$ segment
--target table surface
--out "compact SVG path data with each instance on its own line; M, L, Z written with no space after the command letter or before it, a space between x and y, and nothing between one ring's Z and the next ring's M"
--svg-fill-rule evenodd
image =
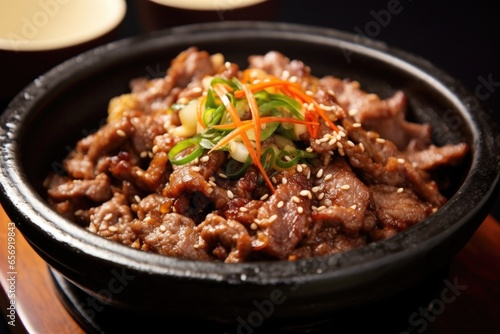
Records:
M465 247L453 258L447 275L449 281L462 287L453 303L446 304L446 308L424 326L416 327L418 333L500 333L500 224L492 216L488 216ZM16 308L15 313L15 327L8 325L6 329L14 333L69 333L74 334L85 333L84 329L72 316L59 297L56 286L45 262L36 254L17 229L15 231L15 270L10 269L8 261L8 233L11 222L0 206L0 281L2 289L0 296L3 318L11 322L6 313L8 305L9 279L14 275Z

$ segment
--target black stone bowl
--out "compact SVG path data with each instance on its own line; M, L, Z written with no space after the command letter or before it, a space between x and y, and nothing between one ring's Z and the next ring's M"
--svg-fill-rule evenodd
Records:
M186 26L120 41L97 48L64 62L37 79L17 95L2 116L0 134L1 151L0 158L1 202L8 215L38 254L59 274L89 296L82 303L90 318L104 305L132 314L131 322L151 323L157 318L162 323L182 322L185 327L202 320L227 325L230 332L251 332L271 324L277 329L300 327L331 318L334 314L384 300L419 284L441 270L471 237L491 209L498 189L500 165L500 132L491 115L473 94L463 88L461 84L425 60L375 41L359 40L356 36L328 29L280 23L252 22L221 22ZM146 76L153 77L162 76L175 55L192 45L212 53L222 52L228 60L247 66L247 56L277 50L294 59L299 59L310 65L314 74L320 76L330 74L359 81L363 89L387 97L400 88L408 95L411 120L430 123L433 128L433 138L438 145L466 141L472 148L465 162L446 174L452 184L447 204L429 218L390 239L337 255L296 261L230 264L188 261L142 252L104 239L59 216L44 200L43 180L50 170L60 171L60 161L77 140L97 129L106 119L107 105L110 98L129 91L129 79ZM388 318L396 307L386 310ZM119 322L127 324L127 316Z

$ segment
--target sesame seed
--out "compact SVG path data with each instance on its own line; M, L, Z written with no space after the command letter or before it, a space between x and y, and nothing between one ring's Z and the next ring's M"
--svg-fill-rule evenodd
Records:
M343 184L340 188L343 190L349 190L350 189L350 185L346 184L344 186Z
M227 175L223 173L219 173L219 175L218 173L219 177L226 179L227 179Z
M108 213L104 216L103 220L107 221L111 219L113 216L113 214L112 213Z
M199 249L200 245L199 244L195 244L194 243L193 248L198 249Z
M200 172L201 170L202 169L198 166L194 166L193 168L192 166L192 170L195 172Z
M305 212L304 211L303 207L298 206L300 207L297 208L297 212L301 214L301 213Z
M319 187L317 186L316 186L311 189L313 193L315 193L319 191Z
M405 162L405 160L401 158L398 158L397 161L399 164L404 164Z
M308 190L302 190L300 193L301 196L307 197L311 199L312 197L312 195L310 191Z
M311 147L307 147L306 150L306 151L310 153L314 151L313 150Z
M297 164L296 167L297 172L301 173L303 171L303 167L299 164Z
M328 144L330 145L334 145L335 144L337 139L336 138L332 138L329 142Z
M356 109L350 109L348 112L349 116L355 116L358 112L358 110Z
M342 137L346 137L347 136L346 132L342 131L339 131L339 135Z
M325 194L326 193L321 193L318 195L318 199L321 200L324 198Z
M336 106L335 105L327 106L323 104L319 104L319 105L322 110L329 111L334 111L336 110Z
M214 190L215 189L211 187L206 190L207 194L211 194Z
M118 228L116 226L112 225L108 227L108 230L114 232L118 231Z
M327 208L325 207L327 206L321 206L317 208L317 211L321 211Z
M278 217L275 213L274 216L273 214L270 218L269 216L268 222L271 223L275 221Z
M141 200L141 199L138 195L136 195L135 194L134 199L138 204Z
M291 198L293 202L298 203L300 203L300 199L296 196L294 196Z
M214 176L210 176L209 179L209 181L215 182L216 180Z
M359 143L359 146L361 150L361 152L364 152L365 150L363 143Z
M195 87L191 90L195 93L199 93L202 92L202 88L200 87Z
M339 148L343 148L343 144L341 142L337 142L337 147Z
M279 201L281 202L278 202L277 206L278 208L282 208L284 206L284 202L283 201Z
M351 147L354 147L355 145L353 142L349 140L348 142L347 140L347 144Z
M262 201L267 199L269 196L269 194L264 194L260 199L261 201L262 199Z
M143 151L140 153L140 157L143 158L149 157L148 156L148 152L147 151Z
M328 135L323 136L320 140L319 138L320 143L322 143L327 142L330 138L329 139Z
M363 125L360 123L356 123L358 122L352 124L353 129L354 128L359 128Z
M158 145L154 145L152 149L153 154L154 153L156 153L160 150L159 149Z
M328 174L324 177L324 181L327 181L333 178L332 174Z
M333 153L329 153L331 154L329 155L325 155L324 154L323 163L325 166L328 165L329 161L330 161L330 155L331 155L333 155Z
M277 179L273 176L271 179L272 182L276 184L277 183Z
M323 174L323 169L321 169L317 172L316 176L317 178L321 178Z
M234 195L232 191L231 190L227 190L227 196L231 199L235 198L234 197Z
M340 156L345 156L345 152L344 152L343 148L338 148L338 152Z
M83 212L83 210L81 209L78 210L73 213L77 216L81 215Z
M402 193L404 190L404 188L398 188L397 191L397 193Z
M239 211L244 212L248 212L249 211L248 208L244 207L240 207L239 210Z
M217 185L214 181L210 180L208 182L212 187L216 187Z
M207 155L208 156L204 156L199 160L202 162L208 162L210 157Z
M282 184L287 184L288 181L287 178L283 177L282 180Z
M117 131L116 129L116 134L120 136L121 137L125 137L126 135L126 134L122 129L118 129Z
M328 88L327 92L329 95L334 96L335 96L335 94L333 90L329 89Z
M252 223L250 226L251 229L253 230L257 230L258 229L258 225L256 223Z
M161 232L165 232L167 230L165 225L161 225L159 228Z
M376 138L376 142L381 143L385 143L385 139L381 138Z
M314 94L312 91L308 90L306 90L305 93L306 94L310 96L313 96Z

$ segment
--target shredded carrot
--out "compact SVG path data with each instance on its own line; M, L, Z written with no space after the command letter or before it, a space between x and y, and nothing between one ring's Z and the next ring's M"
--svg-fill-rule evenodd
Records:
M312 124L313 123L316 123L313 125L314 124L307 125L308 129L308 131L310 134L312 138L317 138L317 134L319 126L318 120L318 116L316 114L312 114L312 113L306 110L305 117L306 120L310 120Z
M207 97L206 95L201 97L200 97L197 104L197 117L198 123L204 130L206 127L206 125L204 123L202 114L203 112L203 106L204 106L206 102Z
M301 120L299 119L286 117L270 116L260 117L260 123L263 124L275 122L288 123L300 124L307 125L319 125L319 123L314 121ZM233 129L237 126L233 123L225 123L227 124L213 125L212 128L219 130L226 130ZM245 120L240 123L246 127L250 124L252 124L252 120Z
M253 124L249 121L248 121L244 124L232 131L219 141L209 152L209 153L222 147L227 144L232 140L241 135L242 132L246 132L247 131L253 127ZM233 126L234 128L234 123Z
M252 92L254 92L273 87L280 88L285 94L294 98L302 103L313 104L314 108L314 114L310 111L305 111L313 114L311 119L316 121L318 117L313 117L319 115L334 131L339 131L338 127L328 117L324 111L312 97L304 93L300 84L281 79L274 77L270 77L269 79L254 84L250 84L248 88ZM308 126L308 130L312 138L316 138L318 129L318 126ZM247 94L244 89L234 91L235 98L241 98Z
M227 86L220 84L214 84L213 87L214 91L219 97L226 108L233 121L237 127L241 127L242 122L237 112L229 99L226 95L228 92ZM255 164L261 173L265 181L273 193L275 192L274 186L269 178L260 161L260 157L254 149L245 131L242 131L240 135L244 144L247 148L252 159L254 164Z
M242 86L246 96L252 116L253 120L255 137L256 149L257 156L261 157L261 145L260 141L261 135L261 129L262 131L260 120L260 114L258 105L254 96L246 84L243 84Z
M251 92L255 92L266 89L266 88L277 87L289 87L287 86L295 87L300 90L300 85L296 83L292 83L292 82L275 78L259 82L254 84L250 84L248 88L249 88ZM235 90L234 94L236 98L240 98L246 95L243 89Z
M315 112L321 116L324 120L330 127L331 128L336 131L339 131L338 127L332 122L325 113L324 111L314 99L303 92L303 91L292 86L288 86L290 87L286 87L286 88L291 94L299 99L303 102L305 102L309 104L312 103L314 107Z

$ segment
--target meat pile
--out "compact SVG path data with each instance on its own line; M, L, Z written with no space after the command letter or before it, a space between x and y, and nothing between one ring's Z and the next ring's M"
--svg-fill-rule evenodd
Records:
M204 152L200 158L183 165L174 165L169 162L168 151L182 139L171 130L180 125L179 115L171 110L172 105L198 98L203 95L203 79L208 76L228 79L239 76L241 72L237 64L228 62L219 54L212 55L192 47L178 54L163 78L139 78L132 81L130 93L111 100L107 123L94 133L80 140L63 162L66 174L51 173L46 179L47 199L57 212L100 236L139 250L185 259L232 263L268 260L291 260L339 253L390 237L418 223L439 209L447 200L442 194L439 181L432 178L432 171L460 164L470 149L465 143L438 146L431 144L430 125L413 123L406 120L407 101L404 93L400 90L386 100L362 90L359 82L332 76L316 77L311 74L311 68L299 60L291 60L277 51L248 56L249 68L259 69L279 78L294 80L313 93L316 100L335 121L341 131L335 133L322 121L316 139L306 134L300 138L304 145L319 156L314 164L299 164L273 175L274 192L258 181L260 171L252 164L240 178L231 181L224 173L228 158L224 151Z

